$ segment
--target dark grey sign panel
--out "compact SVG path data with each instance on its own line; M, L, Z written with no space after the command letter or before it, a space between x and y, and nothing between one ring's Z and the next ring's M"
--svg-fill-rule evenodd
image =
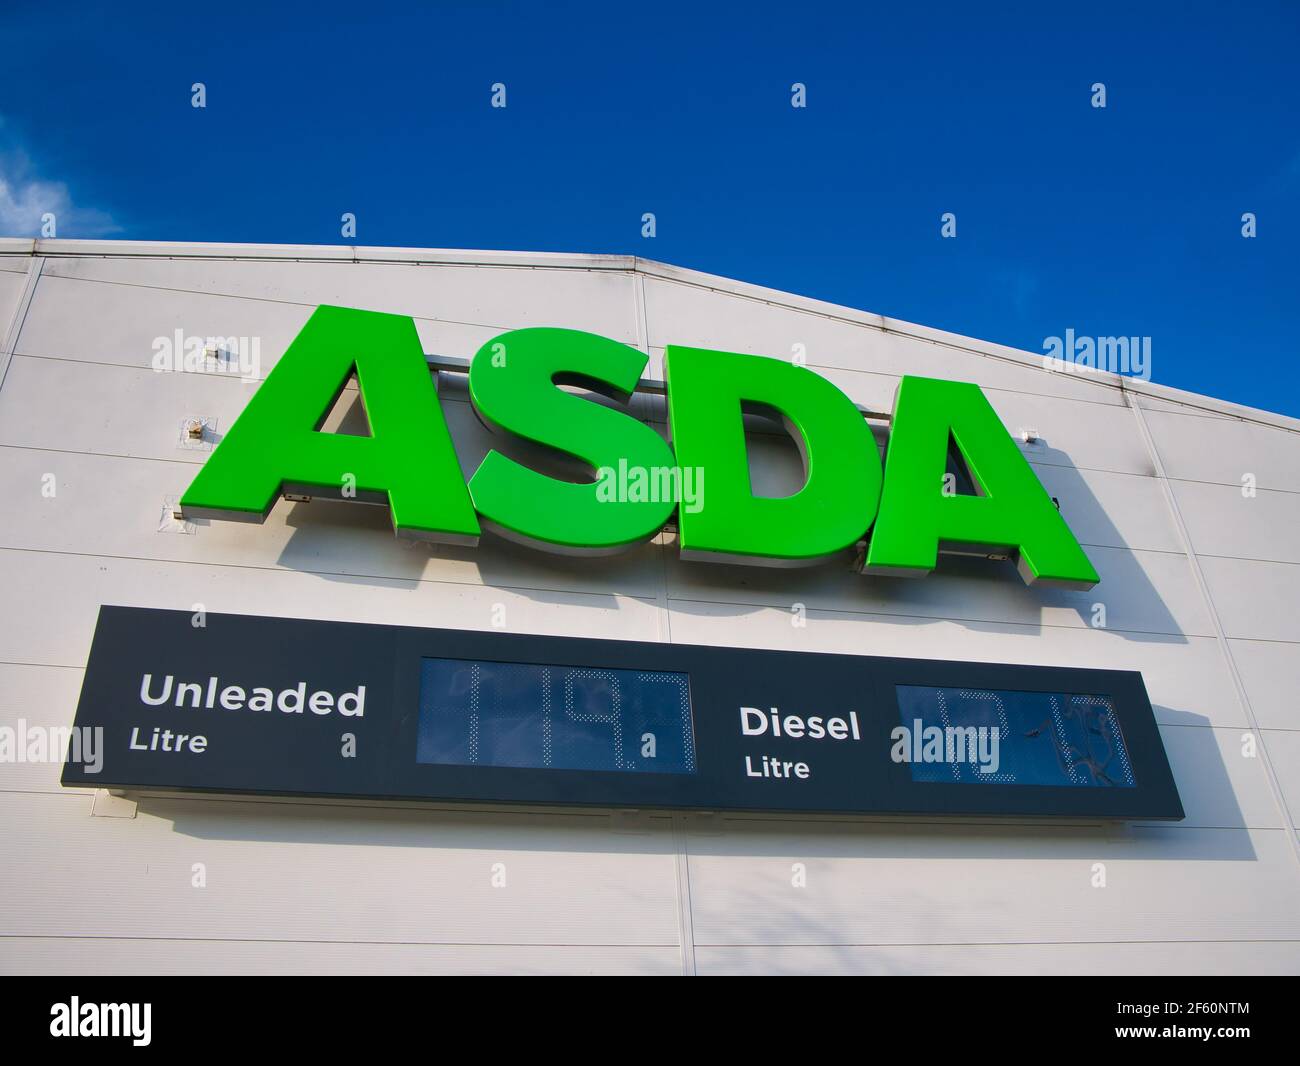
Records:
M103 763L98 773L71 758L64 766L64 785L260 794L751 811L1072 816L1133 819L1181 819L1183 811L1140 673L598 640L212 614L197 628L188 612L104 606L100 615L75 721L78 727L103 729Z

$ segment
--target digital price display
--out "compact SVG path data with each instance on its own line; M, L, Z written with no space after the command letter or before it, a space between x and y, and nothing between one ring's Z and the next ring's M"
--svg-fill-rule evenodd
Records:
M1130 672L696 646L209 614L204 628L192 627L188 613L104 606L97 626L62 778L67 786L123 789L469 803L843 814L1002 815L1112 819L1179 819L1181 803L1140 674Z
M425 658L421 672L417 760L422 763L457 765L687 774L696 771L688 678L680 673Z
M1055 786L1133 788L1136 784L1113 702L1108 697L1088 694L910 686L897 686L900 718L914 744L911 753L941 750L942 759L912 758L908 760L913 781Z

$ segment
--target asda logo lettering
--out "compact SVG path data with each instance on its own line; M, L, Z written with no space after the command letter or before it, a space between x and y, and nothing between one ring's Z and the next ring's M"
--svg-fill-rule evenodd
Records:
M387 503L398 536L474 545L484 528L549 551L607 554L647 541L676 513L682 557L773 565L814 564L867 538L866 571L918 576L934 570L939 550L953 546L1014 555L1027 583L1089 588L1099 581L1095 570L980 389L974 384L907 376L898 388L884 465L863 414L843 392L805 367L765 357L677 346L667 347L665 361L671 443L625 411L600 405L558 386L575 383L627 403L648 363L646 355L614 340L570 329L530 328L508 332L483 345L469 367L469 394L476 413L487 427L562 452L591 470L588 482L561 481L493 449L465 482L414 324L409 317L322 305L312 316L204 466L180 501L185 516L261 522L284 492ZM781 498L758 497L751 489L742 410L754 404L778 411L803 454L805 477L800 491ZM320 427L354 372L369 422L370 437L323 433ZM975 484L975 496L944 491L950 443L955 444ZM630 491L628 471L677 472L654 481L654 491ZM620 472L622 490L611 491L610 472Z

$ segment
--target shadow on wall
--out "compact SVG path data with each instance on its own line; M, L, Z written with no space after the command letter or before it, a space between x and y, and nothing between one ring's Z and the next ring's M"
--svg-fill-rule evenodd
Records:
M971 949L944 953L943 966L980 970L981 951L1009 941L1063 945L1184 939L1199 891L1223 904L1223 879L1203 864L1254 862L1258 859L1212 731L1202 717L1158 708L1167 742L1192 825L1065 820L693 814L562 808L528 810L463 806L152 796L139 797L139 815L170 821L176 844L154 850L149 884L185 883L196 858L212 873L201 906L218 912L247 906L247 885L260 894L258 924L283 911L304 930L327 915L331 940L409 943L436 953L440 944L535 944L604 945L628 959L645 950L644 969L663 969L662 949L675 944L678 845L687 857L694 938L701 967L782 972L820 970L906 973L922 966L925 947ZM1247 923L1252 900L1237 895L1241 914L1213 913L1218 923ZM605 915L573 940L576 917L589 909ZM508 874L508 890L497 892L491 879L499 863ZM337 874L359 864L367 871L363 881ZM305 892L312 898L300 920L294 901ZM228 843L219 850L197 849L186 841ZM1205 888L1185 879L1200 868ZM555 969L553 957L538 972Z
M1220 760L1217 779L1203 792L1222 808L1226 799L1238 817L1217 810L1218 828L1241 829L1238 833L1198 833L1199 824L1097 821L1060 818L1024 819L949 816L855 816L635 811L570 807L494 808L482 805L254 797L245 799L157 794L135 795L140 813L171 821L174 833L187 838L270 844L394 848L609 854L673 854L670 820L676 816L691 839L687 850L694 856L742 856L759 860L786 855L796 839L798 855L813 859L860 858L946 862L961 860L983 863L1105 859L1164 861L1254 861L1257 857ZM1194 770L1215 777L1212 758L1206 756Z
M1115 824L833 819L797 817L682 815L678 822L689 865L692 923L697 952L763 971L806 968L908 972L918 964L913 946L993 946L1007 941L1081 944L1185 938L1197 888L1176 888L1183 871L1158 869L1153 863L1249 862L1256 858L1247 833L1189 833L1169 828ZM207 850L182 843L152 856L149 883L186 882L196 856L209 868L210 885L195 906L218 913L249 906L249 889L259 896L253 926L289 914L305 936L327 919L330 939L437 944L603 944L633 948L676 944L677 851L668 815L648 815L629 832L619 813L561 810L544 813L435 808L392 808L144 796L140 814L172 821L174 835L189 841L233 842L236 850ZM490 881L495 863L504 863L509 885L498 892ZM575 927L576 916L594 907L604 918ZM338 873L361 862L367 872L362 882ZM1245 916L1219 913L1215 920L1232 924ZM1222 883L1210 874L1208 892Z
M1235 745L1246 729L1215 730L1204 716L1153 703L1153 710L1184 809L1186 819L1177 825L1188 828L1243 829L1252 828L1238 800L1237 792L1219 745L1220 732L1226 733ZM1244 773L1263 775L1263 770L1257 761L1242 759Z
M1056 825L1007 827L976 823L964 828L912 825L845 827L792 821L774 832L775 822L727 818L717 835L692 834L689 840L696 949L709 947L755 966L782 965L774 946L784 946L793 972L820 956L819 967L905 972L917 965L916 952L893 952L890 947L1145 942L1215 935L1193 931L1206 903L1197 900L1198 888L1184 880L1192 867L1160 868L1160 863L1249 862L1257 858L1246 833L1198 833L1138 826L1095 827ZM1213 915L1220 928L1249 923L1253 903L1243 897L1235 913ZM1224 897L1218 874L1207 874L1204 899Z

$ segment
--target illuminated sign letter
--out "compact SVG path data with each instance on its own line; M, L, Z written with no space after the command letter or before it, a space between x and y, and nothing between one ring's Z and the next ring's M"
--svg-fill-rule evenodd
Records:
M886 474L878 519L870 540L866 571L918 576L934 569L940 547L977 547L1018 553L1018 568L1025 583L1089 589L1100 579L1084 552L981 390L975 384L904 376L898 388L885 463ZM965 462L978 496L946 494L943 490L950 436Z
M679 514L682 556L785 565L812 563L852 545L865 534L875 514L881 483L879 455L872 433L854 403L832 383L803 367L770 358L669 345L665 354L671 431L678 462L683 468L698 467L706 473L704 504L695 514L683 507ZM802 453L805 479L802 489L790 496L773 499L752 494L742 413L745 405L757 405L778 412Z
M464 544L476 544L480 532L412 318L331 306L319 306L200 471L181 500L184 515L262 522L282 492L389 502L395 532L406 537ZM371 433L370 437L320 432L320 428L355 370Z
M526 328L505 333L484 344L470 364L468 386L474 410L490 430L533 446L531 466L492 448L466 486L412 318L323 305L316 310L185 492L180 505L185 515L261 522L283 492L388 503L399 536L474 545L482 524L509 538L556 552L610 554L652 538L676 511L682 558L779 565L815 564L869 536L865 571L898 575L928 574L945 548L1014 554L1026 583L1087 589L1098 583L1098 574L983 393L974 384L905 376L899 384L883 474L876 442L861 410L835 385L806 368L771 358L671 345L666 350L667 403L672 444L625 409L647 365L647 355L608 337L560 328ZM800 490L781 498L754 494L743 418L747 410L765 411L779 417L802 453L804 477ZM321 429L354 371L371 436L322 433ZM953 446L970 472L976 495L953 494L946 477ZM604 394L615 406L595 403L579 390Z
M574 384L624 403L635 389L648 357L622 343L590 333L558 328L528 328L510 332L484 344L472 361L469 378L470 397L480 418L494 430L540 444L576 460L575 480L561 480L525 466L494 449L488 453L470 481L470 497L486 525L505 536L553 551L596 554L613 552L653 537L672 513L677 501L676 461L668 444L650 427L622 411L600 405L557 386Z

